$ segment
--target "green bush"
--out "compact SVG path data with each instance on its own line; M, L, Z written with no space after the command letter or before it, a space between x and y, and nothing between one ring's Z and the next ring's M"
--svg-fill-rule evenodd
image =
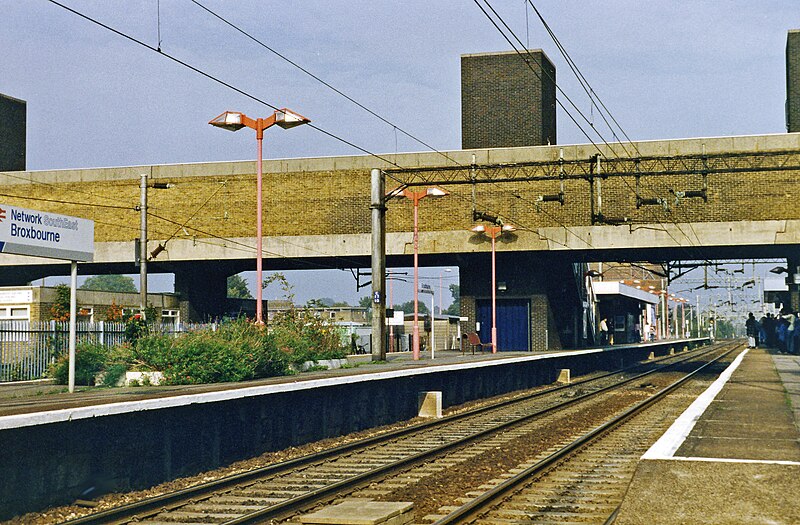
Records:
M119 381L124 377L127 370L127 365L122 363L116 363L110 365L105 368L102 378L102 386L112 387L116 386Z
M346 348L342 343L342 335L340 327L335 326L316 316L314 312L306 307L302 309L292 309L277 315L271 323L271 335L274 339L277 349L286 354L291 362L295 364L300 364L307 361L344 358L347 354Z
M86 385L90 386L94 385L97 374L103 370L108 357L109 351L107 348L99 344L89 343L81 343L76 346L75 365L75 385ZM51 367L49 374L54 379L57 384L68 384L69 377L69 357L68 352L64 352Z
M199 331L186 333L176 337L164 335L151 335L140 338L136 343L133 352L133 360L149 368L163 371L167 384L184 384L241 381L261 377L284 375L288 372L288 359L276 350L271 338L263 329L241 320L221 324L216 331L208 328Z
M163 372L165 384L185 384L242 381L258 378L293 374L291 365L311 361L341 358L346 355L339 328L316 317L308 308L288 311L271 322L269 329L251 324L244 319L223 323L214 330L209 328L177 335L165 335L149 332L145 323L139 319L129 319L127 326L129 332L126 343L108 350L96 345L82 345L78 360L83 384L92 384L97 373L106 370L105 384L113 384L126 369ZM53 373L55 379L66 378L66 368L59 359Z

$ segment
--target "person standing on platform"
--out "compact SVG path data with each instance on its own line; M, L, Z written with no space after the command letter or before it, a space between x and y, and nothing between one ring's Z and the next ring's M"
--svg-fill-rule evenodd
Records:
M758 323L755 318L753 313L751 312L748 317L745 324L746 332L748 339L748 348L756 348L756 339L758 332Z
M789 311L787 314L782 316L788 323L786 333L786 350L788 354L794 354L796 351L796 342L795 338L797 317L794 312Z
M600 339L600 345L604 345L608 344L608 338L609 332L607 320L604 316L599 323Z

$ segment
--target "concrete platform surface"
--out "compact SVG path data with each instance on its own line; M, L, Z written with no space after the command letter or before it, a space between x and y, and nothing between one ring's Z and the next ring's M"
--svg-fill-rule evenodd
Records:
M676 422L644 456L637 469L615 524L800 524L800 431L798 425L800 358L776 354L765 349L751 349L743 354Z
M141 400L244 389L262 386L288 384L330 378L364 375L390 371L411 370L436 366L467 364L537 355L529 352L514 352L466 354L456 351L436 351L435 359L431 360L428 353L423 352L419 361L412 361L410 352L389 353L385 362L372 363L369 356L355 356L353 367L304 373L296 375L265 378L245 382L204 384L194 385L125 387L111 388L78 386L73 394L66 393L66 386L53 384L52 380L0 383L0 417L11 415Z

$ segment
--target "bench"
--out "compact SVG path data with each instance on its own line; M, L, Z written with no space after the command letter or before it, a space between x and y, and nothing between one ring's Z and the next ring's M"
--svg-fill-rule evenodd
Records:
M467 338L468 342L471 347L472 353L474 356L475 352L475 348L479 347L481 352L483 352L484 348L492 348L492 343L482 343L479 336L476 332L471 332L467 334Z

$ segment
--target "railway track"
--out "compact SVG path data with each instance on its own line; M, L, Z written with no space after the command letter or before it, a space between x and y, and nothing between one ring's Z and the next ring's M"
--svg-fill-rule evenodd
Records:
M649 447L669 426L685 405L685 398L692 399L705 388L705 384L689 385L689 391L680 396L669 396L679 389L685 389L692 379L702 371L716 367L715 374L723 368L719 361L727 352L611 419L558 449L515 468L510 476L496 480L479 491L468 494L460 507L447 509L444 514L430 516L421 523L437 525L465 524L488 525L515 523L612 524L640 458ZM736 344L730 351L742 346Z
M315 454L105 511L67 522L71 525L102 523L136 523L153 525L183 523L235 524L260 523L293 515L316 504L359 490L371 497L385 497L411 486L425 478L481 456L547 426L557 427L560 422L585 418L587 413L605 417L603 408L613 398L627 397L627 403L649 396L656 376L680 373L669 371L721 351L717 345L707 349L663 359L658 363L648 363L628 370L614 372L568 385L552 388L346 445ZM428 471L415 473L414 468Z

